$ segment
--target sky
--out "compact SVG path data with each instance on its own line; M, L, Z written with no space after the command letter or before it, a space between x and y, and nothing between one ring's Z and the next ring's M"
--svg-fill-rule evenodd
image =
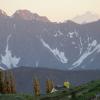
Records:
M52 21L62 21L74 18L75 16L83 14L88 11L93 12L91 13L95 13L99 15L100 15L100 0L0 0L0 9L4 10L8 15L12 15L15 11L21 9L25 9L29 10L34 13L37 13L42 16L46 16Z

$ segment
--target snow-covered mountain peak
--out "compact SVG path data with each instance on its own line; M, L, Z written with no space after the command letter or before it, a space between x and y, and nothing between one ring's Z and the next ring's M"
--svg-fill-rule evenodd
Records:
M77 16L71 20L73 21L80 24L88 23L96 21L100 19L100 16L96 14L90 12L86 12L85 14Z

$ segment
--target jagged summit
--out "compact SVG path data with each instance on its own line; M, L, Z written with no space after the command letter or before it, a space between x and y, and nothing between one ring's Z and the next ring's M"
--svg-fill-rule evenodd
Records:
M1 17L6 16L7 16L6 12L0 9L0 16L3 16Z
M62 23L65 23L69 25L74 25L79 24L71 20L66 20Z
M73 21L80 24L89 23L96 21L100 19L100 16L94 13L92 13L88 11L88 12L85 13L85 14L74 17L72 20Z
M80 24L89 23L96 21L100 19L100 16L98 14L92 13L88 11L88 12L85 13L85 14L74 17L72 20L73 21Z
M38 21L49 22L48 18L44 16L39 16L38 14L34 13L30 12L32 11L26 10L17 10L13 15L13 17L18 18L20 18L26 20L34 20Z

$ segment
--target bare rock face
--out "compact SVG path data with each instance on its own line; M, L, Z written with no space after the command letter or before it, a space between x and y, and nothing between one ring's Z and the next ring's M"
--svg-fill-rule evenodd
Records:
M44 16L39 16L38 14L30 12L29 10L17 10L13 15L13 17L18 18L20 18L26 20L34 20L38 21L49 22L49 20Z

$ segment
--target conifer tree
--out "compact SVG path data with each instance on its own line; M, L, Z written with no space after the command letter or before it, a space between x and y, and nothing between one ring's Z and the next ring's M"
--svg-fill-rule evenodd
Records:
M3 93L4 89L3 83L4 84L3 80L4 76L3 77L3 72L4 71L0 70L0 93Z
M4 93L7 94L11 93L10 82L9 76L8 72L5 72L4 85Z
M54 87L54 84L52 79L51 82L51 91Z
M10 83L10 87L11 93L16 93L16 85L14 76L12 71L9 72Z
M51 93L51 92L53 88L53 81L48 79L46 82L46 93Z
M36 96L39 96L40 94L40 83L38 79L35 79L34 82L34 92Z

